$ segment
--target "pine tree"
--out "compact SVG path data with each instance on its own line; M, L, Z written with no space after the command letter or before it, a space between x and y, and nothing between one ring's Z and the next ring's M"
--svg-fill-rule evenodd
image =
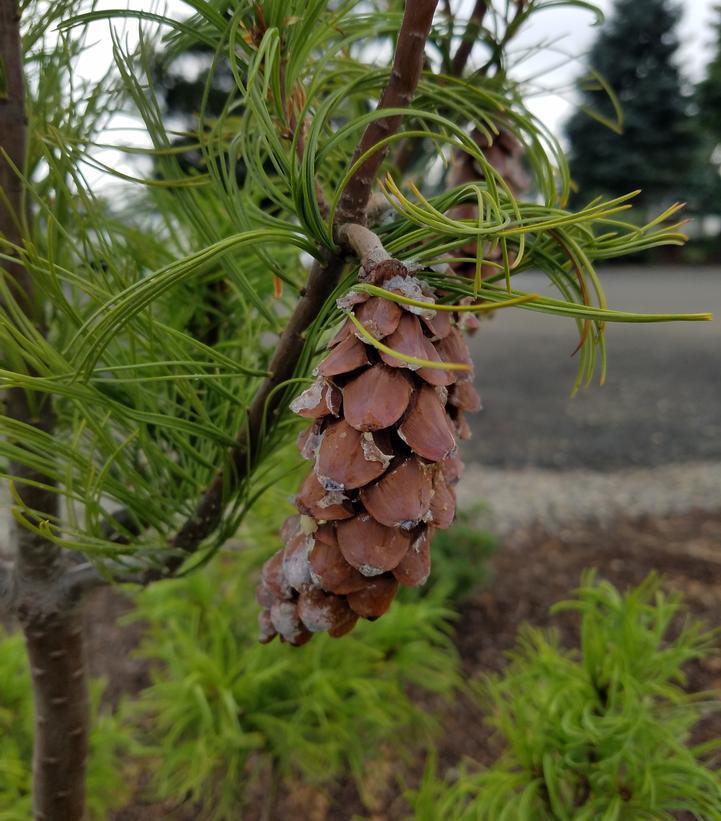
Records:
M698 108L698 118L701 160L696 189L698 193L691 201L701 214L718 214L721 210L721 6L716 6L717 18L714 27L716 40L714 56L706 68L705 76L696 89L696 104Z
M717 143L721 143L721 5L716 7L718 17L714 26L716 40L714 56L707 67L705 76L697 90L697 102L699 109L699 119L703 128L712 136Z
M0 475L13 483L13 562L0 562L0 615L18 619L27 639L35 699L34 810L38 819L77 821L84 817L84 775L89 717L80 606L91 590L112 583L145 585L195 570L221 549L259 497L288 470L274 457L298 432L291 408L316 414L300 396L319 370L329 412L319 432L317 472L327 481L319 497L312 473L297 497L303 531L363 566L364 601L348 590L354 615L375 619L379 579L388 593L397 582L420 583L429 569L426 538L409 539L406 524L421 538L453 516L449 488L457 477L454 431L466 433L461 412L478 404L463 378L457 386L434 384L444 371L472 371L459 338L468 313L513 306L571 319L579 328L579 385L605 363L604 331L611 322L707 319L709 315L642 315L608 309L593 263L685 237L672 226L658 227L675 208L643 227L617 218L628 197L568 212L569 173L560 147L528 110L502 69L505 45L545 2L479 3L468 21L437 11L438 0L344 3L321 0L244 0L228 18L225 3L188 0L190 20L162 19L165 47L180 54L199 40L230 61L234 83L221 114L210 118L203 105L193 137L203 160L195 171L181 166L152 80L153 44L144 36L133 54L113 28L116 73L83 84L74 74L89 20L147 18L147 12L98 11L91 0L0 0L0 385L7 399L0 417ZM93 150L109 117L127 109L142 117L156 165L154 178L138 180L120 196L87 185L83 163L100 164ZM319 630L349 611L333 590L308 541L301 539L314 572L294 593L284 588L285 572L275 574L276 590L260 590L263 605L278 616L307 614L304 630ZM389 449L376 448L362 402L365 381L395 385L379 395L399 405L402 418L383 416ZM545 271L561 298L521 292L511 284L514 274L529 269ZM513 169L523 153L539 196L525 203L505 176ZM354 349L357 377L330 371L329 360ZM348 320L356 330L320 363L320 354ZM471 59L477 35L494 55L476 72ZM387 340L371 307L399 320ZM329 503L348 513L349 525L328 525ZM394 266L404 284L365 275ZM366 473L341 480L336 469L343 460ZM357 555L355 546L381 554L382 563ZM454 265L471 262L473 277L461 276ZM402 464L417 481L396 482ZM296 638L277 617L272 630ZM446 169L446 177L430 187L435 168ZM47 43L44 34L60 26L63 35ZM392 525L370 523L371 512ZM422 328L412 307L426 313ZM345 541L351 527L364 532ZM393 58L379 68L379 53ZM411 297L407 274L417 281Z
M680 44L676 30L681 8L667 0L616 0L610 18L602 29L589 55L590 75L579 82L582 106L567 124L572 177L578 185L578 202L586 202L598 194L617 196L633 188L641 188L638 203L648 207L678 199L680 185L692 169L696 143L681 75L674 59ZM609 124L618 123L618 104L621 110L622 130L619 134ZM603 85L611 88L610 95Z

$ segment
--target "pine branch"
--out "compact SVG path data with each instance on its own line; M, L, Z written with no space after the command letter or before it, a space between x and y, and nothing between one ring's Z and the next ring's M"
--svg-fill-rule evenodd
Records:
M460 44L451 64L451 72L453 76L461 76L481 29L485 15L487 11L490 0L476 0L474 8L468 22Z
M16 557L11 577L8 567L0 572L0 601L10 605L24 630L32 674L35 712L35 740L33 758L33 811L35 818L80 821L84 814L84 777L88 729L88 704L81 623L77 613L63 595L61 581L68 559L55 544L27 529L15 527ZM19 11L15 0L0 0L0 192L0 237L13 245L22 245L20 226L23 220L25 205L22 183L14 169L25 166L26 125ZM24 505L51 519L58 515L58 498L47 475L23 465L11 462L10 473L18 478L16 489ZM6 415L51 433L55 423L51 398L16 389L7 390ZM41 307L36 303L32 279L28 271L18 262L5 263L3 274L12 298L41 331L45 330Z
M381 97L379 108L406 107L414 95L422 70L425 46L438 0L408 0L399 35L389 82ZM388 150L377 150L361 165L345 189L341 203L336 215L337 223L365 223L365 212L374 178ZM366 130L353 156L353 163L375 147L381 140L397 131L401 119L400 115L374 120Z
M461 77L482 25L490 0L477 0L469 19L459 47L451 62L450 72L452 76ZM395 154L394 163L400 172L406 171L417 159L422 152L422 146L419 140L414 138L406 138L402 142ZM446 14L452 17L452 11L448 3Z
M238 487L247 477L258 460L257 446L264 426L273 426L281 411L282 392L275 389L293 376L304 348L304 333L317 316L338 282L346 262L345 249L314 263L299 301L281 337L269 367L271 374L261 385L249 408L245 425L230 455L229 466L218 472L202 496L193 514L180 529L172 541L172 548L162 570L153 569L145 573L141 581L145 583L173 574L183 562L219 524L225 505ZM407 106L414 94L421 74L425 46L438 0L408 0L398 38L391 76L378 104L381 108ZM357 171L343 193L336 216L337 223L364 223L372 184L384 156L384 151L376 151ZM397 130L401 117L395 116L380 119L368 125L353 160L372 148L382 139Z

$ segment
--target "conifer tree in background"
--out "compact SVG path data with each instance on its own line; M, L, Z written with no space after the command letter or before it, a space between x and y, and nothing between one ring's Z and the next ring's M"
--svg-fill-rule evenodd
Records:
M682 195L681 185L694 166L697 138L689 112L689 100L675 59L679 44L677 29L682 7L670 0L616 0L608 20L601 30L588 58L589 74L580 81L581 107L571 118L566 129L570 144L570 164L572 177L578 188L576 201L583 204L598 195L615 196L628 190L630 184L642 190L637 203L649 208L674 201Z
M80 607L90 591L111 583L147 584L191 572L215 556L262 494L288 471L275 457L298 433L290 406L320 371L318 406L305 399L295 409L357 421L352 432L326 419L312 442L323 484L299 494L300 560L327 526L330 503L348 515L338 546L359 565L367 600L374 574L392 589L390 548L410 549L409 524L418 536L452 518L452 498L429 509L442 481L429 488L424 471L455 467L455 428L463 435L462 409L472 409L474 396L446 371L472 373L460 336L466 313L511 306L571 319L579 331L579 386L605 367L605 330L611 323L710 318L706 315L642 315L608 307L594 263L657 245L683 243L671 208L646 225L620 219L630 195L568 211L569 173L561 147L522 103L522 92L504 72L504 49L517 30L553 2L478 2L467 20L435 0L365 2L314 0L187 0L191 19L181 20L140 11L99 11L91 0L0 0L0 385L7 393L0 424L0 475L10 480L13 503L12 562L0 562L0 612L22 626L31 662L35 708L33 803L37 819L77 821L84 817L84 778L89 716ZM181 54L201 40L215 56L193 140L202 160L195 169L181 166L152 81L156 53ZM119 197L87 184L86 162L116 183L118 174L97 158L105 124L120 111L141 117L156 165L153 179L134 179ZM116 72L83 83L75 74L88 23L105 18L121 26L130 17L163 25L163 43L142 37L134 53L111 26ZM289 590L284 568L263 600L277 616L301 617L299 595L310 591L337 616L327 565ZM378 394L401 406L380 421L363 418L349 375L381 360L393 367L363 370L396 386ZM205 110L213 74L226 59L234 79L221 113L210 118ZM557 299L514 288L515 273L541 269L559 292ZM523 153L538 196L525 202L504 175ZM428 571L424 539L403 569L404 582L421 581ZM415 484L396 481L393 495L368 483L392 478L399 461L417 474ZM353 526L366 532L365 548L382 552L382 566L352 551L363 539L343 538ZM352 481L337 480L336 467L345 461L366 471ZM321 364L320 353L346 322L350 333ZM643 168L629 167L622 187L646 182ZM310 632L330 626L329 614L314 609ZM355 362L331 373L327 359L350 354ZM374 447L375 425L383 421L388 449ZM324 556L338 559L331 523ZM392 315L399 324L384 335L380 319ZM361 504L391 524L375 526ZM448 172L453 163L469 172L455 181ZM423 503L412 509L414 487L424 492ZM394 268L401 282L372 273ZM457 274L457 263L470 264L470 278ZM358 606L356 615L374 619L371 608ZM655 66L639 60L649 82ZM645 9L645 25L658 23Z
M721 146L721 5L715 7L716 19L714 26L715 44L714 56L707 66L704 78L699 85L697 91L697 101L701 126L712 136L717 146Z
M713 27L715 39L714 55L706 68L704 79L699 84L696 91L696 102L698 109L698 120L700 128L700 142L703 162L702 169L703 173L698 173L698 209L702 214L721 215L721 6L716 6L716 22ZM718 237L715 242L720 242Z

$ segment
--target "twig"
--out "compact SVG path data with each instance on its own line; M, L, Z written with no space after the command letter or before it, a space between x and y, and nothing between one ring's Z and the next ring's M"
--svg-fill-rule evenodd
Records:
M475 73L482 76L486 75L492 66L501 67L501 59L505 48L515 35L522 20L522 16L526 8L526 4L525 0L516 0L516 9L513 17L509 22L506 16L506 28L503 36L500 41L495 42L493 49L493 53L487 62Z
M0 617L11 614L13 609L14 597L14 577L13 564L9 562L0 561Z
M485 15L487 11L489 0L476 0L474 8L468 22L460 44L451 64L451 71L452 75L458 77L462 74L482 26Z
M476 0L475 6L469 19L459 47L451 62L450 74L457 77L461 76L481 28L490 0ZM402 173L406 171L412 166L422 153L422 142L414 138L407 138L402 141L395 154L394 163L397 169ZM452 14L449 4L446 13Z
M379 108L404 107L408 105L414 94L422 71L425 46L438 0L408 0L399 34L390 78L379 103ZM346 187L336 217L337 223L365 223L365 209L370 195L371 187L381 163L387 151L387 147L382 150L376 150L364 161ZM370 151L384 138L397 131L401 117L396 115L380 118L369 124L353 156L353 162Z
M360 260L363 268L368 271L380 263L391 258L390 254L384 248L377 234L362 225L354 224L346 224L339 227L337 231L338 239L350 248Z

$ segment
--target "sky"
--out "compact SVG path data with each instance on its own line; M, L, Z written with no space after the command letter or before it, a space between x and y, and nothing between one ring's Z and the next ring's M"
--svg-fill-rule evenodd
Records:
M542 53L522 60L515 70L515 76L529 81L534 92L526 101L532 111L557 135L562 136L563 125L573 111L573 80L583 72L583 55L589 50L597 31L593 26L594 16L585 10L554 7L534 15L531 23L512 44L511 53L516 59L523 57L531 47L545 43ZM713 35L710 23L716 18L713 9L719 0L681 0L682 16L679 31L682 46L678 56L683 75L689 80L697 82L703 75L704 67L712 55ZM79 73L87 77L98 77L111 59L106 23L95 24L90 40L96 44L81 59ZM168 15L181 19L190 13L190 6L180 0L169 0L165 3L139 0L126 0L125 7L146 10L166 7ZM133 144L144 144L139 134L128 131L123 136L124 141ZM113 122L114 128L134 127L137 123L119 118ZM98 8L118 8L121 4L116 0L100 0ZM614 0L594 0L603 12L609 12ZM473 6L473 0L461 0L464 8ZM128 27L131 40L136 23L132 22ZM456 8L462 7L452 0L452 5ZM636 0L643 5L646 0Z
M554 45L516 69L516 76L531 79L538 77L537 83L548 88L560 89L560 93L544 94L540 91L528 100L529 107L556 134L561 135L564 122L573 111L573 91L569 87L573 80L582 73L583 65L582 57L590 49L597 32L592 14L584 10L553 8L535 15L528 29L514 42L513 51L521 51L544 40ZM682 46L677 55L684 78L695 82L703 77L705 66L713 54L713 34L710 23L717 18L713 10L719 0L684 0L680 4L682 11L679 33ZM596 5L607 15L613 6L612 0L595 0ZM646 0L636 0L642 5Z

